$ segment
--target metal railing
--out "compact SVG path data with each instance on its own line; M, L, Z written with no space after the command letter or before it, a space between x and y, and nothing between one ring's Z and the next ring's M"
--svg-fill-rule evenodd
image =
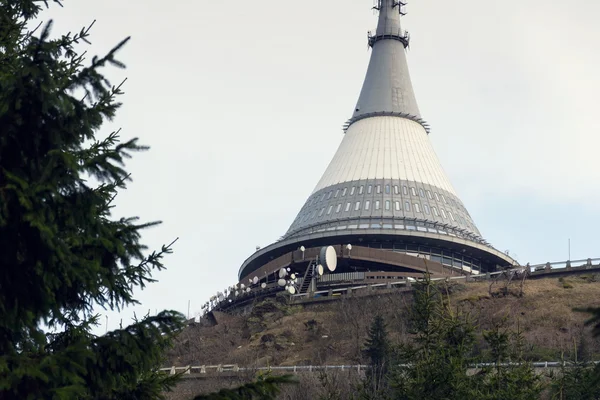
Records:
M475 281L488 280L498 275L514 272L521 273L527 271L533 276L538 276L562 269L566 271L572 270L574 272L595 267L600 267L600 258L590 258L583 260L565 261L541 264L528 265L496 272L486 273L476 275L456 276L452 276L436 278L431 278L430 281L451 281L458 280ZM367 289L388 289L401 286L409 287L413 282L421 280L419 279L410 280L406 279L401 281L372 284L362 284L354 286L334 289L323 290L314 292L313 295L333 295L350 292L354 290ZM291 296L295 298L308 296L306 294L298 294Z
M358 372L369 369L370 365L364 365L360 364L354 365L324 365L320 366L314 365L254 367L240 367L236 364L223 364L221 365L208 365L196 366L174 367L176 366L162 368L158 370L174 375L179 372L189 375L191 374L224 373L235 373L264 371L301 372L306 372L335 370L346 371L355 370ZM528 363L535 368L557 368L564 367L568 368L577 364L569 361L543 361ZM471 369L479 369L489 367L506 367L523 365L525 363L475 363L468 366ZM401 364L397 367L409 368L412 364ZM600 361L592 361L587 364L594 365L600 363Z
M537 277L554 274L558 272L580 272L587 269L596 268L600 268L600 258L590 258L586 259L571 260L552 262L521 266L504 270L486 273L482 273L469 275L449 276L435 278L431 278L431 281L454 281L458 280L469 281L478 281L489 280L501 274L520 273L527 271L528 275L533 277ZM345 293L350 293L355 290L368 289L390 289L400 287L410 287L412 283L421 279L405 279L397 281L373 284L361 283L354 286L348 286L341 288L335 288L307 293L301 293L290 295L293 298L335 296L339 296ZM226 309L241 302L250 301L256 298L271 295L281 290L276 283L272 283L258 293L243 293L232 303L216 306L207 311Z

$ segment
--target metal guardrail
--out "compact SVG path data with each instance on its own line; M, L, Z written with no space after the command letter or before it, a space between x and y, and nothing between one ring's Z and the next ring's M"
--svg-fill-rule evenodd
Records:
M475 275L433 278L429 279L432 281L439 281L470 280L475 281L488 280L492 277L506 273L527 271L534 276L544 275L546 273L562 269L567 270L575 268L579 271L584 267L589 268L596 267L600 267L600 258L588 258L590 259L580 260L554 262L550 262L543 264L527 265L500 271ZM414 281L406 280L374 284L363 284L355 286L326 290L316 291L312 295L332 295L346 293L350 290L388 288L403 286L408 287L413 282L421 280L416 278ZM308 294L297 294L291 296L295 298L306 297Z
M173 375L178 372L182 372L189 375L194 373L201 374L206 374L210 372L219 373L269 371L306 372L334 370L346 371L353 370L359 372L370 368L370 365L333 365L315 366L311 365L293 366L250 367L240 367L234 363L227 365L204 365L200 366L170 367L161 368L160 371ZM564 367L569 368L576 364L568 361L546 361L544 362L533 362L529 364L536 368L555 368ZM488 367L502 367L519 366L524 363L477 363L469 365L470 369L478 369ZM410 364L400 364L399 367L410 367ZM588 363L595 365L600 363L600 361L593 361Z
M486 273L435 278L431 278L431 281L453 281L457 280L472 281L478 281L487 280L499 275L514 272L522 273L527 271L530 276L534 277L538 277L564 271L574 270L572 272L579 272L586 269L596 268L600 268L600 258L587 258L589 259L572 260L542 263L531 265L519 266L504 270ZM410 287L411 283L421 279L405 279L400 281L371 284L362 283L355 286L316 291L311 293L300 293L290 296L296 299L308 297L339 296L343 294L362 289L390 289L396 287ZM264 295L270 295L279 289L275 283L267 287ZM242 294L238 301L251 301L254 297ZM220 307L214 307L206 311L220 310ZM227 308L231 305L224 305Z

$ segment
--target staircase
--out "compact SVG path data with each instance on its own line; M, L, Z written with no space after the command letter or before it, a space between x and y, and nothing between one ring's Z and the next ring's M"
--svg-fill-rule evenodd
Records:
M314 270L316 266L316 262L315 261L311 261L308 266L307 268L304 276L302 282L299 292L299 294L303 294L308 292L312 279L314 275Z

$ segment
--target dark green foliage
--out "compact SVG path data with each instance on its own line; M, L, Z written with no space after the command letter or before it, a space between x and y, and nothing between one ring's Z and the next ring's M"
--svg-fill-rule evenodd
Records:
M577 361L569 365L565 363L561 369L560 373L552 375L551 392L553 400L568 400L572 399L583 400L594 400L600 398L600 367L594 365L586 362Z
M296 381L292 375L275 376L268 374L264 375L260 375L255 382L249 383L235 389L223 389L218 392L213 394L196 396L193 400L270 400L275 399L277 395L280 391L279 386L283 384L295 383Z
M452 309L437 286L431 283L428 274L423 281L415 284L414 301L410 318L413 328L414 342L400 347L398 353L398 364L392 375L391 384L394 389L394 399L472 399L472 380L467 375L467 369L473 360L470 355L474 342L474 328L467 317Z
M487 400L501 400L505 399L526 400L537 400L544 389L540 376L536 374L532 365L523 358L523 349L524 343L521 331L514 332L504 327L507 321L503 321L491 330L484 333L484 337L490 347L491 360L495 366L485 368L480 375L482 379L479 383L479 398Z
M370 360L371 372L377 376L382 376L387 374L390 349L389 341L385 323L383 317L378 315L375 318L369 330L367 339L365 343L365 356Z
M369 368L366 373L366 379L363 386L360 391L360 398L367 399L385 398L388 388L387 386L389 365L392 357L391 353L391 349L384 319L378 315L374 319L369 329L367 338L363 352L369 362Z
M593 335L597 337L600 336L600 307L596 308L592 307L580 309L575 309L575 311L591 314L591 316L585 323L586 327L587 326L593 325Z
M491 349L485 360L493 364L477 371L471 367L482 360L474 357L477 330L469 315L450 305L448 293L445 286L434 285L426 275L423 280L415 284L414 299L410 317L414 335L411 343L400 346L397 352L395 365L390 375L390 397L396 399L411 400L432 399L457 400L468 399L472 400L513 399L531 400L538 399L543 389L540 378L536 375L531 365L523 360L523 338L520 332L514 332L504 328L504 322L496 326L494 330L485 333L484 337Z
M132 292L152 281L151 272L162 269L162 256L170 251L169 246L149 255L140 240L142 230L158 223L139 223L136 217L116 219L111 216L113 200L129 179L123 163L134 152L146 150L134 139L121 143L116 132L104 138L97 138L98 130L106 120L112 119L120 105L115 99L122 91L102 76L102 68L109 65L124 67L115 57L128 39L124 40L106 55L86 61L73 47L87 39L89 29L51 39L51 23L38 26L35 32L27 31L42 8L40 2L31 0L1 0L0 8L0 249L0 399L160 399L162 391L174 385L176 378L158 373L165 349L183 325L183 316L173 311L166 311L134 321L131 326L98 337L90 332L98 320L93 311L99 307L117 310L137 303Z

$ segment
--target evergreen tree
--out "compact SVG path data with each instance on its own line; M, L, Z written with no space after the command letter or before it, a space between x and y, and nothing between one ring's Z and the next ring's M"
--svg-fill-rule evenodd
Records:
M481 375L482 379L479 386L479 398L483 400L501 400L505 399L524 400L537 400L544 389L540 376L536 373L531 363L527 362L523 356L524 341L522 333L518 330L514 332L506 328L506 319L490 330L484 333L484 337L490 346L493 367L485 367Z
M394 369L391 380L395 399L411 400L434 399L474 399L472 378L466 373L473 359L471 355L475 338L473 325L467 316L452 308L439 287L433 284L428 274L422 280L414 285L414 297L410 319L414 336L413 343L401 346L398 352L399 364Z
M363 391L363 397L372 398L380 398L385 395L388 370L389 369L390 351L391 350L385 323L384 318L378 315L374 319L369 329L364 351L365 356L369 359L370 368L367 372L365 387Z
M121 142L117 131L99 138L98 131L104 122L113 118L120 105L116 98L122 93L119 85L114 86L101 74L104 66L125 67L114 57L130 38L122 41L103 57L93 57L88 63L74 47L82 42L88 43L89 28L51 38L51 21L31 29L46 0L0 0L0 383L0 399L158 399L177 382L178 376L159 373L166 349L184 325L184 316L174 311L165 311L134 320L131 325L100 336L93 335L92 329L98 322L97 307L114 310L137 304L132 291L154 281L150 274L163 268L162 257L171 251L169 245L149 254L141 241L141 231L159 222L140 223L136 217L116 219L111 214L114 199L130 179L123 162L133 153L148 149L133 139ZM275 384L289 381L289 377L270 377L242 387L242 393L257 393L263 398L274 398Z
M234 389L223 389L216 393L196 396L193 400L251 400L255 399L260 400L273 400L280 392L280 385L287 383L296 383L296 381L291 375L275 376L268 373L263 375L259 375L258 379L254 382L246 384Z
M595 400L600 398L600 367L584 361L576 361L571 364L563 363L559 374L551 374L551 398L554 400L568 400L572 399L583 400Z
M124 67L115 57L128 39L124 40L103 57L94 57L88 64L73 46L87 40L89 29L51 39L51 22L28 31L41 9L40 2L31 0L2 0L0 8L0 249L0 399L142 399L157 398L176 382L176 378L158 372L165 349L183 325L184 316L171 310L136 320L130 325L99 337L91 333L99 318L93 311L99 307L116 310L137 304L132 291L153 281L151 272L162 269L162 256L170 251L169 245L149 255L140 240L142 230L158 223L140 223L136 217L116 219L111 216L113 200L129 179L123 162L131 153L146 150L134 139L121 143L116 132L99 139L96 135L104 121L112 119L120 105L115 98L122 92L102 75L101 69L108 65Z

